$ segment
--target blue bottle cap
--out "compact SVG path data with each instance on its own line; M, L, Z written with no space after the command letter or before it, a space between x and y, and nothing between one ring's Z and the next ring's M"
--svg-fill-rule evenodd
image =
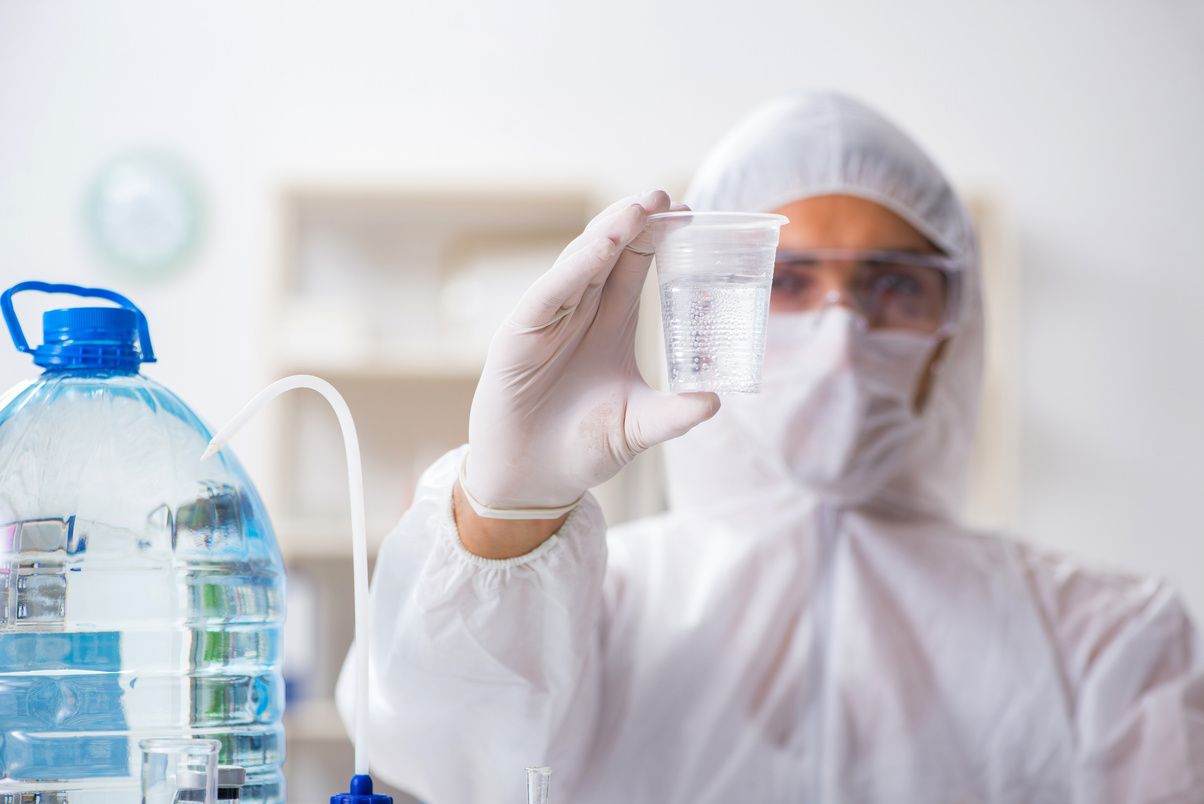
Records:
M32 281L19 284L0 294L0 309L18 350L32 354L35 364L49 370L98 369L137 372L141 363L155 361L145 317L127 298L108 290L83 288L74 285L54 284ZM121 307L88 307L51 310L43 314L43 343L31 349L23 335L12 304L12 294L25 290L36 290L49 293L66 293L79 296L102 298L119 303Z
M103 368L128 371L138 371L142 356L136 344L138 332L138 316L130 309L107 307L90 308L70 308L46 311L43 315L43 343L34 349L34 363L44 368L60 369Z
M330 799L330 804L393 804L393 797L382 794L373 794L373 785L371 777L367 775L354 775L351 781L350 792L333 795Z

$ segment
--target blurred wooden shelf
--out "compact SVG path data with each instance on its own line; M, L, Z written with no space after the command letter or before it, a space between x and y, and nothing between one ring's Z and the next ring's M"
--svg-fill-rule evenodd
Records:
M351 558L352 552L351 524L349 517L311 517L300 519L281 519L277 521L276 532L278 543L285 560L324 559ZM367 523L367 546L369 558L374 558L385 538L396 523L379 521Z
M534 279L551 267L564 246L579 235L596 208L591 193L579 188L378 186L293 182L277 195L278 239L264 320L267 382L292 374L313 374L329 381L344 398L355 420L363 468L369 558L373 558L408 506L422 473L441 455L467 441L469 410L492 336ZM284 668L311 697L288 705L284 719L291 760L284 763L292 800L345 787L350 743L331 696L354 630L351 566L352 545L343 441L334 414L317 394L293 394L277 403L263 491L290 574L289 594L291 659ZM644 512L627 510L647 481L613 480L611 522ZM399 804L413 800L399 792Z
M350 740L339 716L335 702L330 699L310 699L291 704L285 709L284 724L287 739L293 741L346 743Z
M484 364L484 354L412 347L405 349L358 353L351 355L331 355L325 358L318 356L282 356L277 362L280 374L313 374L328 379L371 380L440 379L463 381L474 381L478 379Z

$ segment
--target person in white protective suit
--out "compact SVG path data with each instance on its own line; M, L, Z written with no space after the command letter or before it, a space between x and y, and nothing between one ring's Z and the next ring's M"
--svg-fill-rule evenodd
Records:
M375 774L433 804L512 804L523 800L524 766L553 766L552 799L573 804L753 804L789 802L1204 802L1204 650L1184 608L1166 584L1093 569L1001 536L969 530L957 522L978 403L983 325L978 254L967 210L933 163L900 131L865 106L834 94L771 103L742 124L707 158L685 200L696 210L781 211L785 216L773 289L763 393L753 396L671 395L651 391L635 370L632 347L639 294L649 266L646 215L671 209L664 193L638 195L603 211L524 297L493 341L472 408L469 445L444 456L424 475L412 506L380 551L372 589L371 760ZM647 448L695 429L667 446L669 513L608 530L589 491ZM350 719L350 672L339 687L340 708Z

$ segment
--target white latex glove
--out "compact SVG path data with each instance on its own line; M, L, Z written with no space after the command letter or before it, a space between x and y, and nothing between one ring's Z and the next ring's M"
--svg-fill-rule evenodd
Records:
M593 487L612 477L639 453L656 444L681 435L718 412L719 398L713 393L673 395L652 390L636 368L634 346L639 300L653 249L645 227L647 215L670 210L669 196L662 191L652 191L617 202L597 216L562 253L553 267L530 287L493 339L471 409L465 489L481 504L495 509L546 509L569 505Z

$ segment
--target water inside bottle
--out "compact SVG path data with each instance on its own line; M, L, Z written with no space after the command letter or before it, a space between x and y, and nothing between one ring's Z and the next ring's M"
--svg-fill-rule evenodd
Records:
M276 803L284 800L281 657L284 598L283 568L272 530L257 494L234 459L226 455L203 465L197 460L210 433L174 395L152 381L133 373L48 372L0 409L0 461L7 473L0 501L0 799L18 801L38 790L71 803L140 801L138 741L144 738L174 736L212 738L221 742L221 762L242 765L249 770L243 800Z

